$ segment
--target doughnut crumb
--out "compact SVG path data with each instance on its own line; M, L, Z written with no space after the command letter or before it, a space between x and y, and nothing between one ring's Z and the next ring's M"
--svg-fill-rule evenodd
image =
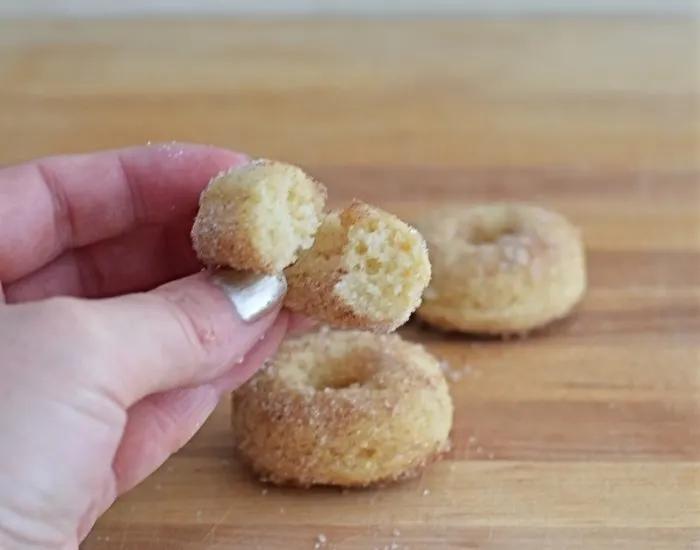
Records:
M294 262L302 252L312 246L315 234L321 222L327 194L326 188L314 180L298 167L280 162L261 159L223 172L213 178L200 196L199 208L191 233L194 248L200 261L209 266L223 267L263 274L276 274Z
M418 231L393 215L356 200L345 208L329 212L319 227L314 245L302 255L298 261L286 270L288 289L285 305L291 310L307 315L337 328L360 328L377 332L391 332L406 322L412 313L420 304L422 295L431 278L431 268L425 241Z

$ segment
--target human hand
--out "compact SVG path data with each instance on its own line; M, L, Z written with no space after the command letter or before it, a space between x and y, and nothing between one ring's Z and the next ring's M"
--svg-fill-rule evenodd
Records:
M224 394L248 379L291 329L292 321L279 303L284 290L283 279L266 278L267 288L246 303L241 302L252 280L224 280L201 271L189 235L200 192L216 172L248 161L244 156L208 147L169 144L46 159L0 170L0 457L0 549L20 548L73 550L116 497L139 483L193 436Z

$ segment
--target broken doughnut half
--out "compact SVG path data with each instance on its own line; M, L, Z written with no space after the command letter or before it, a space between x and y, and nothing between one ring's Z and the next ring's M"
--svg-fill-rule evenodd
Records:
M260 274L277 274L294 262L302 252L312 246L316 232L321 222L327 195L326 187L312 179L301 168L281 162L261 159L222 173L212 179L200 196L199 208L191 233L194 248L200 261L209 266L223 267Z
M354 201L345 208L332 211L322 221L312 247L302 253L297 261L285 270L288 286L285 304L288 309L337 328L359 329L377 332L391 332L406 322L421 302L421 297L431 278L431 270L426 243L418 231L393 215L359 201Z

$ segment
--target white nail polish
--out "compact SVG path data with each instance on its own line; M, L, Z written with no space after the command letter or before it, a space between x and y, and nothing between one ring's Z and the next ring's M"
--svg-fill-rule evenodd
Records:
M287 283L283 274L269 275L259 275L231 270L218 270L212 274L212 280L224 293L235 308L241 319L247 323L254 322L275 308L283 298L287 290Z

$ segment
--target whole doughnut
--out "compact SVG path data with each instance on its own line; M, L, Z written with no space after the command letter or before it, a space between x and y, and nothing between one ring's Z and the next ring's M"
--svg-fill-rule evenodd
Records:
M311 178L296 166L271 160L261 159L219 174L200 195L199 208L191 233L193 244L198 257L204 264L263 274L276 274L295 261L301 252L311 247L317 229L322 219L327 192L325 187Z
M356 331L321 331L295 337L283 343L271 361L249 381L233 393L231 418L235 444L240 458L262 479L275 484L302 486L323 485L358 487L382 484L412 477L448 450L453 413L453 406L439 362L420 345L402 340L397 334L387 335Z
M526 333L566 316L583 297L587 284L585 252L579 231L565 217L548 209L523 203L493 203L459 207L447 207L436 209L414 223L427 241L433 272L431 281L425 292L417 316L427 323L443 329L469 333L497 334Z
M332 211L325 218L319 228L313 246L302 254L297 262L287 268L285 274L289 285L285 301L287 308L337 328L361 329L379 332L390 332L406 322L420 303L422 294L430 279L431 269L425 241L418 231L390 213L356 200L344 208Z

